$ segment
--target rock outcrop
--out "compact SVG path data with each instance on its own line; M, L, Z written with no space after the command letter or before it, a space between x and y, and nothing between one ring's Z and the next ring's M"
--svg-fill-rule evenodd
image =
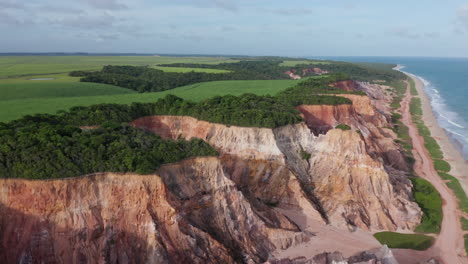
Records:
M273 129L259 128L249 128L214 124L189 117L177 116L155 116L141 118L132 122L134 126L151 131L165 138L200 138L214 146L220 153L244 160L262 160L275 163L280 168L291 171L297 178L305 195L325 221L337 226L373 230L391 230L412 228L419 223L421 214L416 204L410 201L410 181L402 179L393 182L382 161L369 154L366 140L358 132L350 131L332 130L317 136L303 123ZM375 125L368 122L377 129L385 119L376 117L377 112L369 109L371 106L354 107L350 105L336 106L336 113L346 115L345 109L349 110L348 114L349 124L355 127L367 124L366 119L360 119L360 114L368 114L368 120L377 120ZM310 158L303 158L304 153L310 154Z
M218 157L190 159L179 163L163 166L153 175L112 174L106 173L70 179L39 181L0 179L0 259L1 263L147 263L207 263L262 262L268 260L270 252L306 241L311 234L302 233L295 224L265 204L288 194L288 182L272 183L270 187L281 184L281 189L275 194L272 189L260 204L251 203L226 173ZM236 177L249 179L251 175L260 171L249 171L250 167L242 173L237 172ZM278 216L268 221L261 220L269 215ZM254 210L262 210L259 216ZM253 193L249 199L256 199Z
M284 259L276 260L268 262L270 264L398 264L397 260L396 260L391 251L387 246L383 246L382 248L370 251L365 251L353 256L346 258L342 253L337 251L333 252L327 252L319 254L311 258L302 257L291 259Z

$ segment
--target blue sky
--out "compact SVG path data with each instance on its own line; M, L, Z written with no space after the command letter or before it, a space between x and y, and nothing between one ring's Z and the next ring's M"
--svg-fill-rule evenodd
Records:
M265 0L173 0L169 1L149 0L66 0L57 1L46 0L0 0L0 52L117 52L213 54L310 56L433 56L468 57L468 1L448 0L444 1L422 0L409 1L341 0L330 1L308 0L269 1Z

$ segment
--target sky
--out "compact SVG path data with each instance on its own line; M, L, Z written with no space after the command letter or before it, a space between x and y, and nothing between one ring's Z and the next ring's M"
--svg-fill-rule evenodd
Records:
M381 1L369 0L292 0L284 1L262 0L67 0L0 0L0 52L79 52L102 53L206 54L303 56L411 56L468 57L468 1L454 0L404 0Z

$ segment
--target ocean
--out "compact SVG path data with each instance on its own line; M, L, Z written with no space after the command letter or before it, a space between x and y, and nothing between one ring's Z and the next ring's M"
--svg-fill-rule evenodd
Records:
M309 57L319 59L327 59L352 62L371 62L392 63L404 66L402 70L413 74L421 78L425 85L425 91L430 97L432 109L437 118L439 125L444 128L450 139L463 155L466 161L468 158L468 58L431 58L393 57Z

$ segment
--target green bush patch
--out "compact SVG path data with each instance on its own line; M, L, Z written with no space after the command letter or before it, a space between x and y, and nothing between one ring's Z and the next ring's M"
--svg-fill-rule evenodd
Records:
M345 131L350 130L351 130L351 127L345 124L340 124L336 126L336 129L340 129Z
M407 79L409 80L410 86L410 91L411 95L416 96L418 96L418 92L417 92L414 80L411 78Z
M467 197L465 192L458 179L453 176L446 173L441 172L437 173L439 174L441 178L448 181L449 182L446 182L447 186L452 190L458 199L459 203L459 209L465 212L468 213L468 197Z
M418 227L414 230L418 232L431 233L439 233L442 220L443 216L442 211L442 201L440 195L431 183L421 178L411 178L413 185L413 190L414 198L416 202L419 206L423 212L423 215L421 223Z
M438 171L445 172L449 172L451 169L451 167L449 163L443 160L435 159L434 162L434 168Z
M468 256L468 234L465 234L464 237L465 241L464 245L465 243L465 251Z
M307 160L309 160L311 158L311 154L301 149L300 156L301 154L302 159Z
M421 99L419 98L412 98L410 105L410 111L412 115L422 115Z
M373 235L381 244L386 244L390 248L398 248L420 250L425 250L432 246L434 242L434 238L430 236L419 234L405 234L393 232L380 232Z
M467 219L463 217L461 217L461 220L460 220L462 224L462 229L466 231L468 231L468 219Z

